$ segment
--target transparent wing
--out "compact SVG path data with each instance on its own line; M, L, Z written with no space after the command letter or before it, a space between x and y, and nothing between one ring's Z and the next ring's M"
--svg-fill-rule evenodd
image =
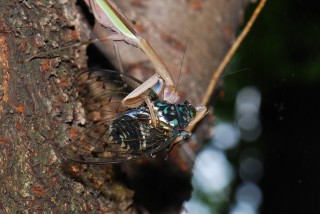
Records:
M134 89L124 81L124 76L117 72L109 70L95 70L93 71L86 71L79 74L76 80L75 88L78 92L78 96L85 110L86 114L86 119L89 120L98 122L99 121L111 120L112 118L116 118L118 114L123 112L127 110L128 108L122 104L122 99ZM132 80L139 84L136 80L132 78Z
M173 132L167 131L160 128L152 128L148 122L141 119L137 120L135 119L123 118L127 121L121 123L122 126L115 129L109 121L104 121L94 125L88 131L75 141L70 143L63 151L63 156L68 159L79 163L98 164L118 163L128 161L136 160L136 159L153 157L155 153L167 148L176 137ZM127 134L126 138L122 141L116 138L118 132ZM138 123L143 124L146 126L142 131L140 126L131 126Z

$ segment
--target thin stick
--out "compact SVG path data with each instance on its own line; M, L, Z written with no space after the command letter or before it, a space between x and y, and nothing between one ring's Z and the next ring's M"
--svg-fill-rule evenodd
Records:
M206 105L211 97L219 78L224 70L226 66L229 62L231 58L234 54L246 36L249 32L253 24L257 18L264 6L267 0L261 0L259 4L256 8L243 30L229 50L220 64L213 74L210 82L206 92L202 100L201 105ZM190 128L193 129L193 128L194 127Z

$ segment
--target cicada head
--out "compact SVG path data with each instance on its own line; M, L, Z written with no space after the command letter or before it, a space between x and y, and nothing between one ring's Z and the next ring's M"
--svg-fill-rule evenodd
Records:
M181 130L182 130L187 126L188 126L190 122L196 115L196 111L195 107L191 105L188 101L186 101L182 104L172 104L162 100L158 100L152 103L157 116L159 120L160 121L169 125L174 129Z
M188 126L190 122L196 115L196 111L195 107L191 105L188 101L186 101L182 104L176 104L177 112L177 118L178 122L177 126L181 129L183 129L187 126Z

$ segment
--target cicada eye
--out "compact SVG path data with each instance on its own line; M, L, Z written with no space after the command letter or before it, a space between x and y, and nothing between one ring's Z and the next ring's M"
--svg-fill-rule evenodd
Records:
M184 104L189 110L189 116L191 119L195 117L196 115L196 111L195 107L191 105L188 101L185 101Z
M196 115L196 110L194 106L190 105L189 106L189 114L190 118L194 118Z

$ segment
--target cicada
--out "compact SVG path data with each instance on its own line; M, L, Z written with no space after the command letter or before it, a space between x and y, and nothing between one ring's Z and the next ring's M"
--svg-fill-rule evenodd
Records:
M133 91L136 86L142 84L139 80L124 74L109 70L94 70L82 72L77 79L76 84L79 98L86 112L86 116L92 123L86 132L63 149L63 155L70 160L82 163L99 164L116 163L143 158L154 157L157 152L164 150L169 150L173 143L177 138L184 139L189 137L190 133L184 130L196 117L197 109L186 101L182 104L172 104L164 100L160 100L155 92L151 89L147 90L151 99L151 108L144 103L135 108L130 108L124 105L122 101L124 97ZM155 124L152 120L152 114L154 114L156 119Z

